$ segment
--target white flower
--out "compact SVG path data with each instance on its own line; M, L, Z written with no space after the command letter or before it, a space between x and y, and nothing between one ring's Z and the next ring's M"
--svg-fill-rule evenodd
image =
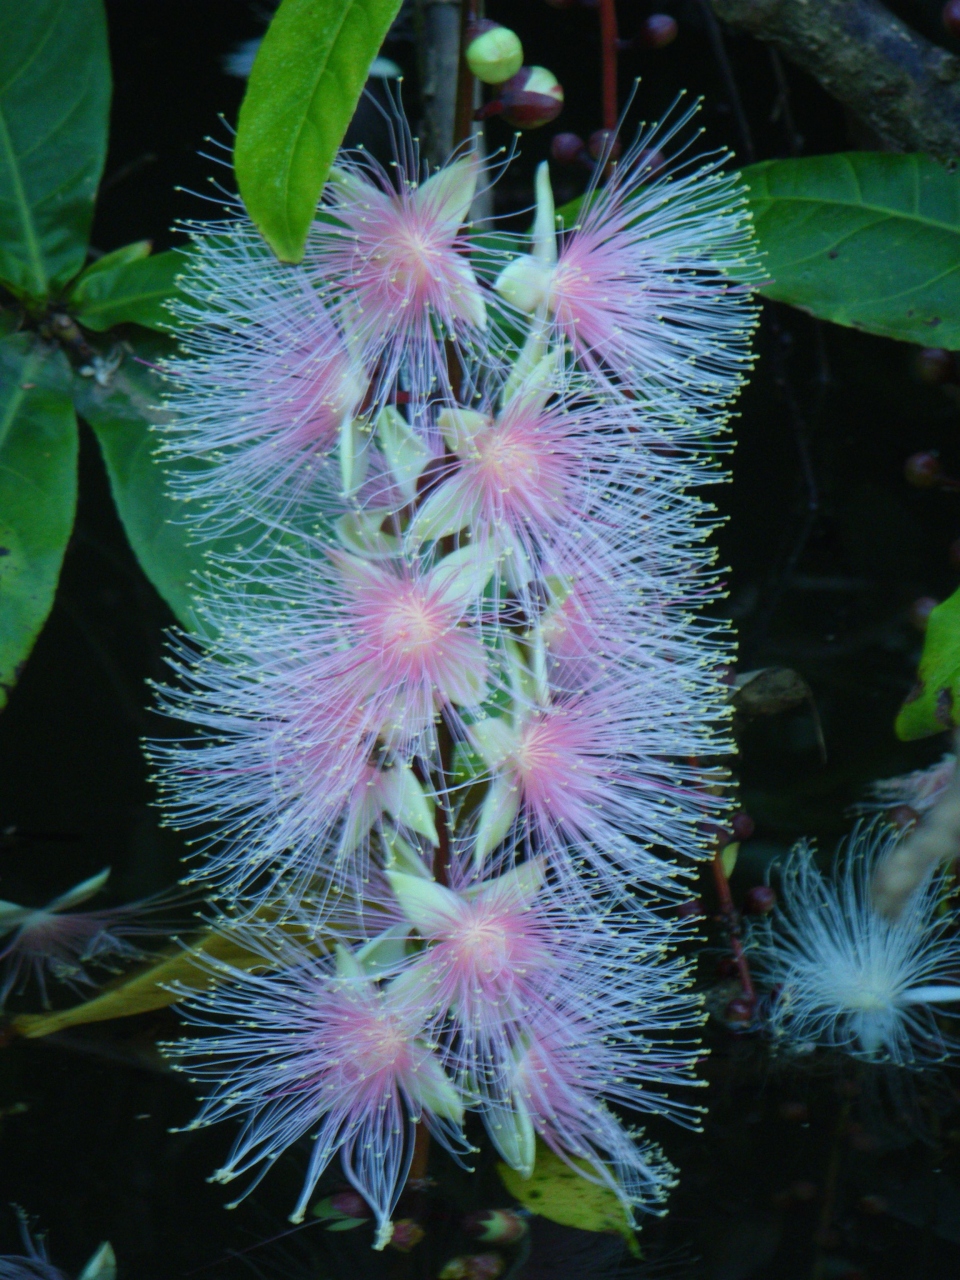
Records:
M960 948L956 914L946 908L942 877L931 877L916 892L894 922L879 914L872 904L870 884L874 868L900 836L881 824L857 826L829 877L820 872L811 846L797 845L782 873L781 906L752 931L753 966L759 980L773 992L768 1021L775 1038L796 1048L815 1045L837 1049L863 1059L914 1067L943 1059L954 1046L938 1025L939 1006L960 1001Z

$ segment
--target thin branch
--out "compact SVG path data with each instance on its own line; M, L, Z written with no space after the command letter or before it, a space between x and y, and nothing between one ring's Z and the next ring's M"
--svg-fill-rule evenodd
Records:
M960 156L960 59L912 30L876 0L711 0L714 13L729 25L769 43L818 80L824 90L846 106L892 147L906 151L925 151L945 160Z

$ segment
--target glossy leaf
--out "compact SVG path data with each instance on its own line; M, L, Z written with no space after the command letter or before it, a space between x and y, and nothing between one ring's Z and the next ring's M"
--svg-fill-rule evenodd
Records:
M497 1171L506 1190L527 1209L562 1225L595 1232L615 1232L623 1237L631 1253L637 1257L640 1253L632 1223L623 1205L611 1189L588 1181L538 1139L534 1172L528 1180L503 1162L498 1164ZM588 1171L590 1167L585 1161L572 1161Z
M282 0L257 54L240 112L234 159L239 190L250 215L280 259L299 262L325 179L362 92L369 69L400 7L400 0Z
M103 0L10 0L0 6L0 278L16 295L37 301L68 282L83 267L96 192L105 159L111 82Z
M911 342L960 350L960 175L927 155L854 152L762 162L742 171L769 282L760 289L767 296L796 306L822 319Z
M73 1027L130 1016L166 1007L180 999L183 990L203 990L217 983L216 969L208 961L218 961L243 971L266 970L271 967L264 955L245 946L240 936L228 930L220 931L210 929L190 946L173 946L153 964L115 983L92 999L70 1008L39 1014L22 1014L11 1020L14 1032L27 1038L38 1038ZM289 921L276 927L295 932L298 926Z
M164 304L177 292L177 280L184 268L184 254L175 250L149 256L141 256L104 265L104 260L97 262L79 278L69 296L68 302L72 313L82 326L95 331L102 331L122 323L134 323L161 331L173 328L172 317Z
M904 703L897 717L895 726L897 735L901 740L911 740L942 732L960 723L960 588L930 612L916 685Z
M77 491L77 428L70 397L70 370L62 353L21 333L0 340L0 707L4 706L52 606L64 555L74 522Z

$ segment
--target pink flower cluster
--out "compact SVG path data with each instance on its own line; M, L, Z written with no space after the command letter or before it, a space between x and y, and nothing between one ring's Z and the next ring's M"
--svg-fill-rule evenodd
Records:
M700 1005L674 947L684 928L670 909L704 851L703 823L725 810L718 757L729 750L722 671L730 639L702 610L714 598L712 510L694 490L717 479L717 433L750 359L752 244L741 192L718 156L649 174L642 159L656 134L640 137L603 188L589 191L579 226L559 231L546 166L538 171L534 232L508 249L476 248L467 223L482 169L471 151L427 177L401 123L393 173L356 154L337 161L301 267L274 262L244 217L199 233L186 287L184 356L174 361L165 448L179 460L179 487L202 504L196 533L254 527L245 554L211 575L203 606L215 641L178 641L162 706L198 733L154 748L169 820L198 834L194 876L227 904L232 927L265 961L253 975L210 962L218 981L183 1005L202 1033L169 1048L180 1065L210 1086L197 1124L236 1115L243 1124L221 1179L265 1168L299 1140L311 1147L297 1221L334 1153L375 1214L383 1247L421 1123L461 1161L472 1149L463 1127L473 1113L506 1163L529 1175L541 1141L632 1207L656 1208L673 1182L669 1162L622 1123L620 1108L696 1122L697 1109L664 1091L692 1079Z

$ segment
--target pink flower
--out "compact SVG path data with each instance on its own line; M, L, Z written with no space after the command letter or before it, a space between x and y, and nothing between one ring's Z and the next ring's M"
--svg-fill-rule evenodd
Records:
M495 286L505 300L524 312L543 315L554 340L568 342L578 362L603 382L637 400L645 412L676 417L696 411L714 413L734 395L750 365L749 340L756 318L743 283L758 278L743 192L735 177L720 172L725 156L687 161L654 173L649 156L660 141L657 128L641 136L613 169L606 186L587 190L576 226L557 240L546 163L539 170L533 254L516 258L502 272ZM665 128L672 138L690 114Z
M0 1003L5 1002L12 991L23 991L32 976L39 988L44 1007L48 1007L47 981L51 978L75 990L78 985L94 986L95 980L87 970L91 965L110 970L116 961L144 959L146 953L129 939L163 932L162 927L146 924L145 916L152 904L147 901L94 911L73 911L102 890L111 873L106 869L55 898L43 907L33 908L0 901L0 937L9 939L0 943Z
M395 121L400 136L395 181L368 156L341 154L325 188L323 217L313 225L304 266L319 289L329 296L330 306L376 380L375 400L386 398L398 377L407 380L413 400L418 403L436 389L451 396L444 342L469 343L487 327L484 297L469 262L469 240L462 234L482 168L475 152L463 154L423 181L415 143L409 137L405 120Z
M429 798L406 766L418 758L425 760L427 776L437 772L436 722L442 715L457 726L463 707L477 707L488 694L488 663L480 622L480 596L495 564L485 549L465 547L432 565L370 560L332 549L320 564L302 564L284 580L285 604L272 594L227 610L216 620L224 640L197 664L185 649L177 665L184 687L164 690L165 709L204 728L206 737L198 744L154 745L171 817L184 828L216 821L219 846L211 850L202 875L239 891L259 882L257 893L266 895L282 874L304 887L318 874L363 880L367 832L385 810L412 830L434 837ZM402 771L379 779L376 770Z
M402 978L378 983L358 957L338 946L334 964L291 942L283 948L283 971L266 975L243 973L212 961L211 966L224 983L207 993L189 995L183 1004L188 1019L211 1033L165 1046L177 1066L212 1087L192 1128L236 1116L244 1124L217 1181L228 1182L261 1166L253 1186L282 1153L309 1135L312 1147L302 1190L291 1218L301 1222L319 1178L338 1151L346 1178L372 1208L378 1226L375 1247L381 1248L391 1239L390 1217L409 1170L416 1122L426 1123L435 1137L456 1155L471 1149L460 1131L464 1105L423 1035L432 1009L428 997ZM279 962L275 946L266 946L263 953L273 967ZM264 945L251 933L250 945Z
M339 331L301 268L282 265L264 249L249 221L243 220L197 229L181 290L186 296L173 305L181 324L178 336L183 355L162 364L176 390L168 400L171 412L163 424L165 451L184 462L172 476L179 491L202 505L207 523L232 525L251 515L281 518L295 503L329 501L338 488L321 463L338 445L342 429L359 410L367 386L363 370L350 355Z

